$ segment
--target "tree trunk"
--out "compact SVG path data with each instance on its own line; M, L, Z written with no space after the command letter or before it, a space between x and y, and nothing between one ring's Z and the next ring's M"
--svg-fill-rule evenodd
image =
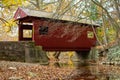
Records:
M55 59L59 60L59 56L61 52L59 50L57 53L56 51L54 55L53 55Z

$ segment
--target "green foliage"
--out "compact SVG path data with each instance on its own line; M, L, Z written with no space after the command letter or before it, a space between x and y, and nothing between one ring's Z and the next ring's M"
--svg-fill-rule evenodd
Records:
M106 34L108 42L112 42L115 41L116 35L115 37L116 33L114 29L113 28L113 27L109 26L111 27L106 28ZM104 34L105 34L102 28L100 27L98 28L97 29L97 35L99 39L103 44L104 42Z
M97 6L94 4L92 4L90 8L90 16L89 16L91 20L95 21L96 20L98 19L98 12L97 14L98 10L97 12Z
M109 29L108 27L106 31L107 33L108 41L111 42L115 41L116 35L115 37L116 34L115 29L114 31L113 27L109 27Z
M101 41L99 42L103 42L103 39L104 33L101 27L97 28L97 33L98 39Z
M119 47L120 49L119 45L115 45L117 46L112 47L109 49L109 53L107 55L107 60L111 62L112 61L116 61L116 62L120 61L120 51Z

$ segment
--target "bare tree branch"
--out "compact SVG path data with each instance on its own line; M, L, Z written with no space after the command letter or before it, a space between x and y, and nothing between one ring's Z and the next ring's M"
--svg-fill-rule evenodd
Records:
M120 11L118 3L119 1L120 0L116 1L118 0L114 0L114 2L116 10L119 20L120 20Z
M0 17L0 21L2 21L4 23L8 23L5 19L1 18Z
M112 24L113 22L113 24L116 28L116 30L120 30L120 26L118 24L110 15L106 8L105 8L97 1L91 0L92 2L103 9L106 13L108 17L111 22Z

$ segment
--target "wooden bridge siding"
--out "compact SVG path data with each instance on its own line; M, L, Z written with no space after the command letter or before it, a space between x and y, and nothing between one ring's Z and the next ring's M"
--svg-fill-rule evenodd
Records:
M72 40L73 37L76 37L69 34L71 33L64 34L66 35L62 37L59 36L62 36L65 30L65 26L66 28L67 26L65 23L52 21L53 22L49 22L48 20L48 22L45 20L37 19L33 21L33 24L34 28L33 26L34 30L33 28L34 32L33 38L34 40L36 45L40 45L43 46L43 50L50 51L72 51L83 50L87 51L85 50L89 51L91 47L95 46L96 42L96 39L94 35L94 38L90 39L92 38L87 38L87 31L93 31L91 27L89 26L90 27L85 26L83 27L78 24L75 25L76 24L72 25L74 24L70 25L68 24L70 28L71 31L73 27L74 26L76 26L78 32L81 31L82 28L83 30L80 35L76 40L70 41L68 40ZM49 31L47 35L40 35L39 32L39 27L41 26L45 26L49 27ZM55 29L51 28L53 25ZM84 29L85 27L85 31ZM58 24L60 25L57 25Z

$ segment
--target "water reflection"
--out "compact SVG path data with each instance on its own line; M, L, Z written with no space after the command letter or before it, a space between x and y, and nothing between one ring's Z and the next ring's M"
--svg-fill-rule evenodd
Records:
M56 67L63 68L61 67L75 68L71 70L74 70L67 76L62 80L120 80L120 70L119 66L113 66L96 64L92 65L91 64L87 65L83 65L78 62L75 62L69 61L65 63L59 62L55 62L54 65Z

